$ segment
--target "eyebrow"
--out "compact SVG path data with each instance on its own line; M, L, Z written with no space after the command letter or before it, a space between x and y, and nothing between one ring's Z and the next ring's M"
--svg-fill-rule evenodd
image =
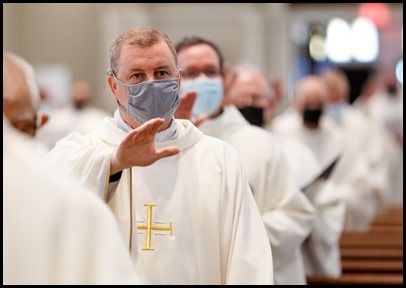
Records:
M159 70L171 70L171 67L167 65L164 65L160 66L156 67L155 66L154 71ZM130 70L130 73L141 73L146 71L143 69L138 68L134 68Z
M171 69L170 66L166 65L161 65L163 66L159 66L153 70L170 70Z

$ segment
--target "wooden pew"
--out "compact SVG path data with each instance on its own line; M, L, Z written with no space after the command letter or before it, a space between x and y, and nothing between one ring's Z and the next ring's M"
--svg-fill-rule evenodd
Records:
M375 234L366 232L343 232L340 241L340 248L349 247L353 247L386 248L403 248L403 234L384 234L386 233L379 234Z
M361 272L370 273L368 272L374 273L372 272L381 273L398 273L396 272L403 273L403 259L380 259L376 260L370 259L343 259L341 263L342 269L343 274L348 273Z
M310 285L330 285L334 284L339 285L349 285L354 284L361 285L359 284L370 285L403 285L403 273L389 274L380 274L364 273L350 274L348 273L336 278L330 277L329 278L325 277L308 277L306 282Z
M383 226L378 225L374 226L371 226L369 230L368 231L369 233L373 233L377 234L381 233L390 234L402 234L403 236L403 225L401 226Z
M342 247L340 251L341 255L341 259L403 259L403 248L384 248L352 247Z
M403 228L403 206L395 205L391 205L393 206L388 207L387 210L380 214L376 216L372 223L371 222L371 227L376 226L402 226Z
M404 216L392 215L380 215L376 217L375 218L371 224L371 226L403 226L403 218L400 218Z
M403 206L391 206L384 213L377 215L368 231L364 232L344 231L340 240L342 268L343 274L339 277L308 277L307 282L311 285L329 285L333 284L342 285L360 284L369 285L375 284L380 285L403 285Z

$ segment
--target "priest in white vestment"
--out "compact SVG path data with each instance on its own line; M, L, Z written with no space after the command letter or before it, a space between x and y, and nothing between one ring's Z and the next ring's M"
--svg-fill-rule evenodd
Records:
M73 131L77 131L83 134L90 131L102 121L106 117L111 115L108 112L96 107L90 103L92 95L91 89L88 83L84 81L77 81L72 85L71 98L69 102L59 106L52 107L47 109L50 118L46 126L37 133L37 141L43 144L48 151L54 147L57 141L65 137Z
M337 276L341 274L341 266L338 242L338 238L343 228L345 209L345 202L335 191L333 182L329 179L318 178L324 168L319 163L312 151L302 142L292 138L276 137L285 153L287 161L300 188L316 209L317 216L310 233L301 247L306 275L311 276ZM276 108L272 103L273 96L269 90L269 85L265 75L252 66L242 65L235 69L237 75L229 96L236 104L244 114L245 118L253 124L260 123L264 124L268 122L266 116L272 112L266 110ZM312 183L317 177L317 183ZM310 188L303 188L310 185Z
M39 89L35 79L33 67L26 60L11 52L4 52L3 59L3 164L8 169L4 170L3 202L3 284L34 284L38 285L67 284L135 284L140 283L136 275L135 268L124 243L113 215L103 202L91 195L76 183L55 172L49 163L44 163L45 152L34 149L32 142L37 130L44 122L44 117L38 116L39 98Z
M403 89L396 80L393 71L388 70L384 70L380 76L376 81L377 89L368 98L364 97L360 97L355 103L357 108L363 112L368 117L369 121L377 124L380 129L380 136L382 140L386 140L386 147L384 156L388 163L389 177L389 189L391 193L391 202L403 203Z
M30 142L37 135L37 131L47 122L49 116L39 113L38 111L40 103L39 88L35 80L34 70L31 64L21 57L11 52L3 52L3 113L5 118L9 121L12 126L21 132L31 137Z
M141 284L113 214L103 202L70 179L55 171L55 167L44 161L44 155L35 153L29 143L29 139L9 126L7 120L3 118L3 164L5 168L3 174L3 284L10 285L67 285L100 284L104 285L131 284Z
M66 167L68 172L76 176L85 185L106 201L115 213L132 254L137 254L136 269L141 278L150 284L274 284L271 247L260 215L248 183L242 171L237 152L227 144L217 139L204 135L189 120L174 120L173 114L178 105L179 70L176 65L177 61L176 52L167 36L151 28L140 28L131 30L120 36L111 48L111 68L108 75L109 85L119 107L112 118L106 117L95 130L85 135L74 132L59 142L48 154L55 162ZM143 149L132 150L133 137L137 134L137 127L154 117L162 117L165 121L156 137L155 145L157 150L175 154L173 146L177 146L179 153L171 157L161 159L149 166L136 163L143 159ZM145 151L154 147L146 146ZM136 242L139 248L135 251Z
M364 155L363 156L367 162L369 173L368 179L377 208L376 213L383 212L390 201L391 195L389 188L388 170L389 166L386 157L387 152L386 137L379 128L375 121L371 121L362 113L349 104L348 99L350 84L346 75L338 69L328 69L321 74L322 78L326 83L328 91L327 101L325 109L325 113L331 117L342 129L346 138L356 142L358 146L362 147L361 151ZM326 125L333 122L329 121Z
M249 124L234 105L220 105L228 99L223 99L223 67L222 57L214 44L203 39L191 37L180 42L177 46L180 67L182 68L182 95L197 92L196 100L192 110L192 119L200 119L206 115L211 116L199 125L199 129L206 134L220 139L228 143L235 148L238 152L244 173L247 177L268 234L272 249L274 268L275 284L306 284L304 269L301 258L300 247L311 231L315 215L313 206L300 190L297 184L281 147L270 133L260 128Z
M334 182L330 179L330 175L323 177L319 177L326 167L321 167L313 152L306 145L294 138L278 137L275 135L281 143L281 145L286 153L288 161L295 176L296 180L304 193L314 206L317 212L317 216L311 232L301 247L306 276L320 276L337 277L341 275L341 270L340 251L338 241L344 226L345 208L345 202L337 192Z
M357 142L352 141L338 125L334 124L333 120L323 113L327 95L325 84L319 78L311 77L302 80L297 87L295 99L295 110L292 109L287 112L281 114L274 119L272 125L274 133L282 137L292 137L301 141L311 149L322 167L326 167L339 155L340 159L330 179L335 183L338 194L345 199L346 207L346 218L345 229L365 230L369 228L369 225L376 213L377 209L377 200L371 189L369 179L369 167Z

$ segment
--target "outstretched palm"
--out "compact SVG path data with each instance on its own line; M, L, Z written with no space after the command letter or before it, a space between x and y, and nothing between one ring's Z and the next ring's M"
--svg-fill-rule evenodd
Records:
M129 133L120 144L112 159L111 168L111 174L114 174L121 170L135 166L147 166L162 158L175 155L179 152L179 148L175 146L172 146L161 149L155 149L155 136L161 126L165 121L159 117L146 122Z

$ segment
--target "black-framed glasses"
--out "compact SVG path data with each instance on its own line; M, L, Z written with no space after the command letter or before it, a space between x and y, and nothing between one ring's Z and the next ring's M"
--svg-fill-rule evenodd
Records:
M219 76L220 74L220 70L215 68L207 68L202 70L192 69L187 69L182 71L182 77L185 78L196 78L200 76L202 72L206 77L210 78L214 78Z

